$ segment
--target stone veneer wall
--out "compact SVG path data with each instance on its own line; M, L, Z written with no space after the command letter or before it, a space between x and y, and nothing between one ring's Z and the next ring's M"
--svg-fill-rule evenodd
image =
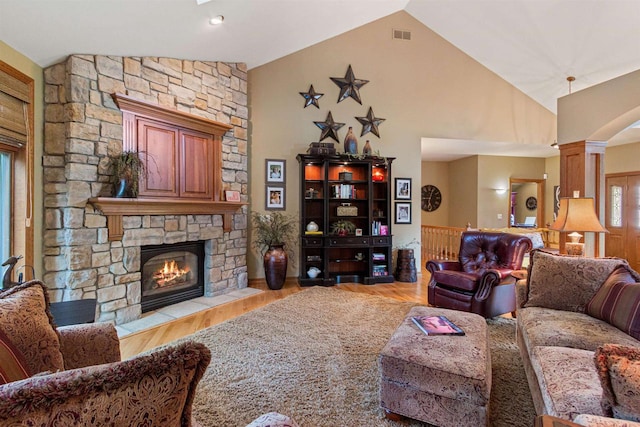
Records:
M212 296L247 286L247 208L233 215L232 232L223 232L221 215L125 216L123 241L109 242L105 217L88 202L89 197L112 196L109 156L122 152L122 114L111 98L111 94L120 93L158 105L183 111L232 125L222 141L223 189L241 191L243 201L247 202L247 124L248 120L246 66L240 63L207 62L151 57L122 57L91 55L72 55L64 62L45 68L45 134L43 164L44 172L44 281L49 287L52 301L98 298L97 320L124 323L140 317L140 247L145 245L205 240L205 296Z

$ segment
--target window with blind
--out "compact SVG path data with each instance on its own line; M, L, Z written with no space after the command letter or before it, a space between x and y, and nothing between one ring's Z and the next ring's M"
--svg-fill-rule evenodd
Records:
M29 85L10 75L4 72L0 72L0 143L7 144L18 148L22 148L27 144L29 131L29 118L28 109L31 102Z
M7 183L11 183L11 153L0 151L0 183L3 183L0 186L0 259L3 263L10 255L10 236L11 225L10 221L11 215L11 185L4 185Z
M33 202L33 127L34 80L0 60L0 264L11 255L22 255L26 265L33 265L33 222L32 218Z

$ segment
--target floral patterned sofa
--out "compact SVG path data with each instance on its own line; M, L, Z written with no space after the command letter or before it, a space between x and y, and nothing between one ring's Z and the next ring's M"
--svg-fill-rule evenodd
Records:
M532 252L527 278L519 281L516 288L518 305L517 316L517 339L537 414L548 414L591 427L640 426L640 340L640 275L630 268L625 260L614 258L581 258L555 255L538 250Z

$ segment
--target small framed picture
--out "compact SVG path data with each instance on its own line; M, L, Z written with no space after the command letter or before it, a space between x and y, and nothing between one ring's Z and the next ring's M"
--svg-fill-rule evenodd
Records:
M282 186L266 186L266 192L265 209L270 210L285 210L285 188Z
M411 224L411 214L412 216L411 207L411 202L395 202L395 224Z
M360 228L356 228L355 231L355 235L358 236L362 236L363 234L363 230Z
M266 180L267 183L285 183L285 170L286 160L267 159L265 160Z
M225 197L226 201L239 202L240 200L240 193L239 191L227 190L225 192Z
M395 178L395 200L411 200L411 178Z

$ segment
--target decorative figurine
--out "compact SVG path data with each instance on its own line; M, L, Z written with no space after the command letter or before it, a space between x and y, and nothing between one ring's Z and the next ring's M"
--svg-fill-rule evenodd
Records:
M305 108L310 105L312 105L316 107L316 108L320 108L319 105L319 98L323 96L325 94L315 92L313 85L310 85L308 92L299 92L301 96L305 97L305 103L304 108Z
M314 266L312 268L311 266L307 272L308 276L308 277L313 279L317 277L321 271L321 270Z
M366 140L366 144L364 145L362 154L366 156L370 156L372 153L372 149L369 140Z
M359 92L360 88L369 82L369 80L359 79L355 78L351 65L349 65L347 72L344 78L330 77L333 82L340 87L340 93L338 99L338 103L350 97L360 104L362 104Z
M354 154L358 154L357 144L357 140L354 134L353 135L353 131L352 127L348 127L348 131L344 141L344 151L345 153Z
M362 125L361 137L370 132L380 138L380 134L378 128L380 124L386 120L385 118L380 118L376 117L371 107L370 106L368 111L367 116L361 117L355 117Z
M17 256L12 256L3 262L2 266L8 266L8 267L4 274L2 282L2 289L6 290L12 287L20 284L22 280L20 278L18 282L13 282L11 276L12 278L12 272L15 267L17 263L22 257L22 255Z
M339 123L335 122L330 111L329 111L326 119L324 122L314 121L314 122L321 130L320 142L321 140L322 142L325 138L330 137L339 143L337 132L346 123Z

